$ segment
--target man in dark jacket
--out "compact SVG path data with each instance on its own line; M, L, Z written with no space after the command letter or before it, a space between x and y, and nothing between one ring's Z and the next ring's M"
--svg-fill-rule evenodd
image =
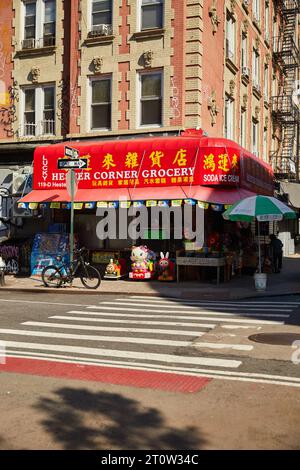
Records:
M275 273L280 273L280 271L282 267L283 249L283 243L273 234L271 234L270 237L271 243L270 241L271 252L271 256L272 256Z

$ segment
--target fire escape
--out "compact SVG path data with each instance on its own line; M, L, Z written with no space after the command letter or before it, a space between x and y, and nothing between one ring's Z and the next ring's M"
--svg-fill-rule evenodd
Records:
M271 158L276 179L299 182L300 171L299 162L299 133L300 111L299 78L299 70L300 58L298 46L296 42L297 20L297 16L300 12L300 0L276 0L275 3L278 10L282 16L282 28L279 36L274 38L273 45L273 57L274 65L280 68L282 79L279 85L278 96L272 96L272 117L275 128L279 129L281 143L277 151L271 154Z

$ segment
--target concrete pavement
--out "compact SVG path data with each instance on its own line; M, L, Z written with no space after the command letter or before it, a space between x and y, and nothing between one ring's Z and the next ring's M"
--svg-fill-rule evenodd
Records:
M115 281L103 280L100 287L96 291L85 289L81 284L79 280L75 281L72 287L67 286L56 290L57 293L73 294L78 293L82 294L111 295L128 295L137 294L153 296L159 296L174 297L190 299L215 299L224 300L295 294L300 294L300 255L295 255L284 259L283 268L281 274L268 274L268 281L267 290L262 293L255 290L253 277L245 275L241 277L236 277L225 283L221 283L219 287L212 283L192 282L168 283L164 283L156 281L145 281L139 282L128 280ZM22 278L11 276L6 276L5 281L5 286L0 288L0 292L7 291L31 292L40 293L53 293L54 289L45 288L40 278Z

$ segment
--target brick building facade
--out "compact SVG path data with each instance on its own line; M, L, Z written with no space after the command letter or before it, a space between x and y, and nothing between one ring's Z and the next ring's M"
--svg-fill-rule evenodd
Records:
M299 0L209 0L8 0L0 5L0 78L1 82L0 164L31 162L34 148L44 142L57 142L63 139L116 138L146 134L176 134L184 128L201 128L210 136L224 136L236 141L267 162L270 157L275 170L283 166L281 156L286 145L293 162L298 165L297 131L289 135L284 133L284 122L278 118L278 113L285 103L271 98L293 92L290 83L286 86L286 69L282 57L278 55L278 38L283 37L292 14L294 22L293 40L295 59L299 61L298 40ZM299 68L295 67L295 80L299 79ZM299 109L294 106L296 121L299 117Z

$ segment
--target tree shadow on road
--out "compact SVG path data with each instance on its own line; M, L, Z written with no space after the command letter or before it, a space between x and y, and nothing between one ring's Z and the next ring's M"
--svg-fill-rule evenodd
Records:
M158 409L152 408L146 408L137 401L118 394L103 392L92 392L86 389L66 388L57 389L55 399L41 398L35 407L38 411L47 416L41 423L59 444L65 449L71 450L86 449L120 449L124 450L151 449L160 449L179 450L198 449L202 447L205 441L200 437L198 428L190 427L177 429L168 426L165 419Z

